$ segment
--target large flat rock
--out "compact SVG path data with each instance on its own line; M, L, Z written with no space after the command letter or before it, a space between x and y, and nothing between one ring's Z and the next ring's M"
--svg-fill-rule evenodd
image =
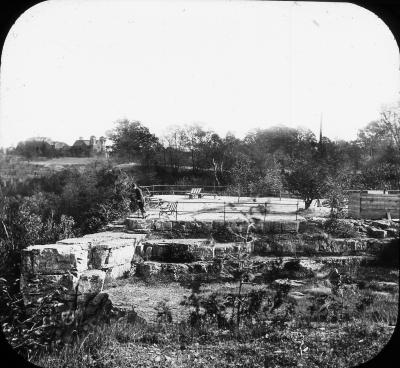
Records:
M48 245L34 245L22 250L22 273L27 274L64 274L69 272L77 274L86 270L88 265L88 252L79 245L63 244L50 244Z
M97 244L106 240L127 239L135 240L137 244L138 243L141 242L146 236L146 234L134 234L126 232L121 232L108 231L104 232L101 232L92 234L88 234L82 237L85 239L89 239L96 244Z
M92 241L89 239L81 237L77 238L69 238L61 240L56 242L56 244L70 245L74 246L78 246L85 250L89 249L92 245Z

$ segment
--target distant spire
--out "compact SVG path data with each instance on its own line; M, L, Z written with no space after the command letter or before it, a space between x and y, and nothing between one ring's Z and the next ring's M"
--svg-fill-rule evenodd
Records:
M321 112L320 121L320 132L319 141L321 145L322 143L322 123L323 115Z
M322 124L323 116L321 112L320 123L320 132L318 146L318 150L320 157L323 157L325 152L324 151L323 141L322 128Z

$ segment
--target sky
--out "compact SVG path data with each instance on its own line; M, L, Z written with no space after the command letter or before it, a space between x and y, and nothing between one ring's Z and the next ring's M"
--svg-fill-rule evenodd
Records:
M352 4L339 3L225 1L153 1L51 0L36 5L21 15L9 32L1 56L0 81L0 146L7 147L33 136L44 136L71 144L79 137L100 136L115 126L115 122L122 119L139 120L158 136L164 134L170 125L200 123L222 135L231 132L242 138L249 130L280 125L309 128L318 136L321 119L324 135L332 139L355 139L359 130L378 118L381 106L399 100L399 50L391 31L376 15L365 9Z

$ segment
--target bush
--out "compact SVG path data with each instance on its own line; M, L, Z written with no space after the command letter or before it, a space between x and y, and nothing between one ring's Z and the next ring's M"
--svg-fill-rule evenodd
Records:
M353 225L345 220L334 218L329 218L324 224L324 230L331 235L338 238L351 238L358 237L359 233L354 229Z

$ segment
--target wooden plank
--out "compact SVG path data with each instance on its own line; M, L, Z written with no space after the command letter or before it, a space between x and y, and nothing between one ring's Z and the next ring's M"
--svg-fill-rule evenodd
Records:
M365 201L361 201L361 205L371 205L369 206L378 205L393 205L395 206L400 204L400 202L388 201L377 201L371 202Z
M387 205L397 206L396 205L396 204L380 203L368 203L362 202L361 205L363 207L372 207L370 208L377 207L383 207Z
M364 196L364 195L359 198L374 200L375 199L388 199L393 200L400 199L400 196L396 195L390 195L374 196Z
M400 204L400 201L383 200L377 200L371 201L365 200L361 200L362 205L363 203L368 204L382 204L387 203L396 204Z

